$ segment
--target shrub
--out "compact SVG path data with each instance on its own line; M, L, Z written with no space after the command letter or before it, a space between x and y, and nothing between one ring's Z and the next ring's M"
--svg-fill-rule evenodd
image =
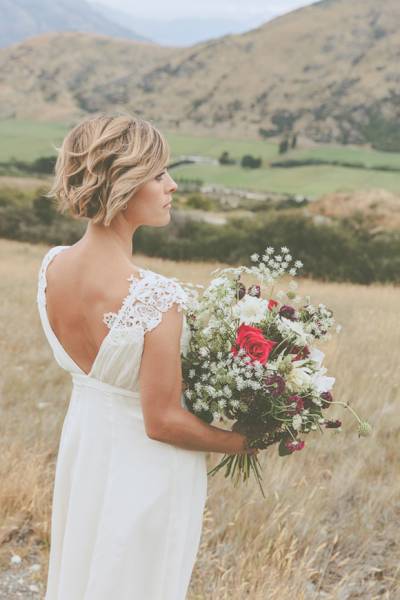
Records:
M262 159L260 158L256 158L251 155L244 155L241 160L241 166L245 168L258 168L260 167L262 163Z

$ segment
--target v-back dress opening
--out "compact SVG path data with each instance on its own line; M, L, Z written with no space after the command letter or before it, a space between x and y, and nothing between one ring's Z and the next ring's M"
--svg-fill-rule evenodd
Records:
M185 600L201 537L203 513L207 495L207 475L206 452L188 450L149 438L145 432L138 378L145 334L161 322L163 314L176 302L179 310L187 308L187 293L177 281L146 269L139 269L140 278L131 274L129 291L118 311L105 313L102 319L110 329L102 342L89 373L85 373L67 353L51 328L46 309L46 269L55 256L70 246L55 246L44 256L39 272L37 299L39 313L44 332L58 364L72 375L72 392L62 428L56 465L52 507L49 567L45 600ZM181 346L188 326L184 317ZM182 393L181 404L186 408Z

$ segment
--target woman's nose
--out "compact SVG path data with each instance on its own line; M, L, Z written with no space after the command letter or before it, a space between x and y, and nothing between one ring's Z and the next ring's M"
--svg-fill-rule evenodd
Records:
M175 192L177 190L178 186L176 182L171 178L171 182L170 189L171 192Z

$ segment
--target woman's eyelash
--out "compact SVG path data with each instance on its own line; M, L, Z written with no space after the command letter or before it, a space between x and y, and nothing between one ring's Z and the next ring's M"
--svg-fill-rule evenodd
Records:
M164 175L166 171L164 171L155 177L157 178L155 179L158 179L162 177L162 175Z

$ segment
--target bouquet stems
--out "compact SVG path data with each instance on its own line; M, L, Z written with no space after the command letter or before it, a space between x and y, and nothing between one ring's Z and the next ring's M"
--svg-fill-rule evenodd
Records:
M257 456L251 456L247 454L239 455L225 454L219 463L206 474L209 475L214 475L221 469L225 467L225 471L224 476L232 478L235 488L238 485L241 479L244 483L249 479L251 470L253 471L263 497L266 498L263 488L261 483L262 479L259 460Z

